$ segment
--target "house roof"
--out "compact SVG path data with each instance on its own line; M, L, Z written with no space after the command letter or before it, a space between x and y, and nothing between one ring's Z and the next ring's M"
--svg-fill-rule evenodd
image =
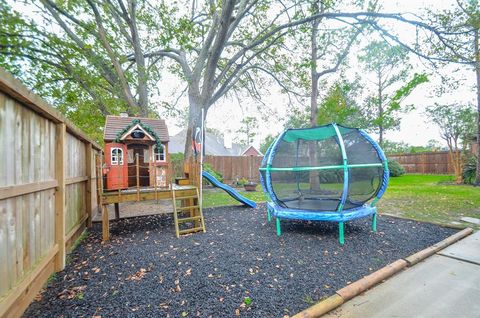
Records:
M247 152L252 151L258 156L263 156L263 154L257 149L252 145L251 145L245 149L242 153L241 156L242 154L242 156L246 154Z
M224 144L224 138L213 134L206 131L205 138L205 151L206 155L223 156L241 156L245 148L245 146L233 143L231 148L226 148ZM186 130L183 130L176 135L170 136L169 149L169 153L184 153L185 142L186 138Z
M158 136L162 142L169 142L169 137L167 125L163 119L158 119L135 117L129 117L115 116L107 115L104 132L104 140L107 141L115 140L118 133L131 124L133 120L137 119L141 122L151 127L155 132Z

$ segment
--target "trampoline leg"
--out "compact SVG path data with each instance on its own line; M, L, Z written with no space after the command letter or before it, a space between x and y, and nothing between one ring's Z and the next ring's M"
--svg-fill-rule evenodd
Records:
M339 241L341 245L344 245L344 222L339 222Z
M271 214L270 209L271 208L267 207L267 221L270 222L271 222Z
M276 221L276 225L277 235L280 236L281 234L280 220L277 216Z
M374 215L373 213L372 220L372 231L375 232L377 231L377 217L376 212Z

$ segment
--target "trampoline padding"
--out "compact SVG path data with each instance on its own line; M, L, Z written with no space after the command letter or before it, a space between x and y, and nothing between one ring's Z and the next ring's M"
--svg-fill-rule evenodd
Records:
M268 202L268 207L272 213L272 215L280 219L306 220L317 221L343 222L360 218L375 214L377 211L376 207L368 205L364 205L360 207L342 211L344 212L328 211L309 211L299 210L288 208L283 208L275 205L271 202Z

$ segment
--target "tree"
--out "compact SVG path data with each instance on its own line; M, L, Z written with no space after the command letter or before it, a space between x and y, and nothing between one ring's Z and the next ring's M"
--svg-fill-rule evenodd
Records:
M430 45L431 49L437 54L442 57L441 62L446 63L454 63L472 68L475 73L476 83L476 93L477 119L476 126L477 152L476 157L480 158L480 4L478 0L468 0L466 1L456 1L456 5L440 13L434 12L430 12L430 24L443 28L446 35L443 41L433 41ZM477 162L476 176L474 184L480 186L480 159Z
M253 142L253 140L257 134L258 126L258 121L255 117L250 116L244 117L241 122L241 127L236 133L238 134L237 139L238 143L242 144L243 145L251 145Z
M428 33L433 37L442 37L442 33L418 19L412 19L397 13L383 13L372 10L347 12L328 6L328 10L314 14L303 14L305 2L281 2L273 4L267 0L228 0L217 2L180 1L171 6L160 3L155 6L145 0L139 2L138 11L130 8L138 2L131 0L116 1L108 0L97 1L89 0L77 1L69 0L65 1L41 0L41 13L45 19L45 26L54 21L63 32L64 36L46 33L37 42L43 46L43 39L52 36L59 39L60 49L56 46L46 47L45 58L41 62L47 65L51 61L65 68L64 64L55 62L77 60L72 66L81 68L74 75L83 74L88 81L80 86L92 97L99 92L109 92L125 105L142 104L135 96L140 96L139 82L145 78L139 74L143 69L141 59L145 60L147 73L146 78L151 80L158 62L167 59L164 70L172 72L184 81L189 104L187 138L185 146L185 155L188 159L192 153L191 145L192 127L199 126L202 108L206 115L210 107L221 98L239 90L245 90L254 96L262 96L258 92L267 82L257 80L263 76L268 76L282 88L287 88L280 78L287 71L284 63L278 62L278 57L287 52L289 56L294 56L286 41L302 26L317 20L330 20L348 27L365 25L394 38L396 34L381 21L393 21L413 26ZM37 38L25 33L15 32L13 38L8 27L3 34L6 40L21 36L32 41ZM133 20L137 21L136 36L142 39L139 51L133 42L134 34L131 27ZM21 49L10 53L28 59L33 55L20 51L25 45L14 45ZM422 56L428 55L413 44L408 48ZM56 57L57 51L69 53L61 59ZM131 93L133 88L137 89L137 94ZM325 47L326 52L332 48Z
M257 80L260 74L268 75L283 88L286 88L279 75L286 72L285 64L275 62L279 52L288 52L293 56L297 52L291 52L286 44L287 39L302 26L317 20L334 20L346 26L366 25L391 35L386 26L381 24L380 20L390 20L411 25L430 33L432 37L442 37L441 33L419 20L407 18L400 14L381 13L371 10L355 12L336 11L332 6L323 12L304 15L301 6L305 2L282 2L273 7L269 1L227 0L220 3L214 2L200 4L195 1L188 4L189 14L171 14L161 16L167 27L164 32L172 39L169 43L146 54L150 57L167 57L177 63L177 73L185 81L189 104L189 120L187 137L191 137L192 127L197 126L200 120L200 113L203 108L206 114L210 107L221 98L231 92L243 89L255 94L258 85L263 85ZM191 155L191 140L187 139L185 147L185 154L187 158ZM428 56L413 45L408 47L422 56ZM177 31L187 29L188 35ZM328 51L330 47L323 48Z
M265 138L261 143L260 148L259 150L265 155L267 151L271 144L275 141L276 137L273 136L269 134Z
M355 96L359 95L360 88L356 82L349 82L345 80L341 80L336 82L331 86L326 95L321 101L318 112L316 124L319 125L324 125L333 122L346 126L353 127L365 128L366 123L364 116L360 107L355 100Z
M149 101L152 89L159 78L158 61L145 58L145 50L158 46L162 39L157 39L155 34L141 31L157 24L151 13L157 9L144 1L125 0L121 1L102 0L66 1L40 0L42 1L27 1L27 8L37 12L35 22L14 11L2 0L0 4L2 20L8 22L0 24L0 62L3 67L12 70L32 83L42 96L50 97L65 114L83 128L91 128L92 124L84 115L94 116L94 122L104 122L96 118L125 111L132 115L148 116L152 113ZM101 125L94 125L98 131ZM72 101L77 104L73 108Z
M408 63L408 52L400 46L392 46L384 41L373 41L364 48L363 53L358 60L363 63L363 66L366 71L373 73L375 80L373 83L375 87L375 92L368 98L367 105L372 111L370 112L372 125L379 134L379 144L383 144L385 131L399 126L399 113L409 110L406 108L402 109L400 102L412 92L415 87L428 80L425 74L415 74L412 79L396 91L392 91L392 87L401 83L405 82L412 67Z
M286 118L287 116L284 126L285 129L290 128L305 128L310 127L310 106L304 107L299 106L301 107L295 106L297 107L291 107L288 112Z
M426 111L428 118L440 128L440 137L446 141L449 149L450 158L453 165L457 184L458 183L462 183L462 167L463 163L462 158L462 150L464 150L468 141L468 137L475 131L475 112L471 106L451 105L441 105L437 104L434 106L428 107Z
M40 3L32 2L31 6L37 6L42 22L55 25L61 31L57 34L50 32L44 25L22 19L20 24L12 32L8 27L1 30L2 54L23 57L52 68L58 73L75 82L86 91L104 113L108 113L103 100L104 96L112 96L126 103L127 110L144 116L148 115L148 79L153 79L154 66L146 63L144 50L155 43L148 35L142 38L140 30L154 19L147 13L152 9L143 1L139 2L131 0L124 1L63 1L41 0ZM93 82L88 81L92 76L96 80ZM17 43L11 39L20 39ZM18 13L12 13L18 17Z

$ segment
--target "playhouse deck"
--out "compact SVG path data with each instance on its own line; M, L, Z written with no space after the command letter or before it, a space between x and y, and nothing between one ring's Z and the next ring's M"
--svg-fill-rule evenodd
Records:
M137 201L154 200L159 200L172 199L172 189L174 189L179 197L190 196L196 194L196 187L191 185L184 185L182 186L173 184L171 187L167 188L142 187L136 188L130 188L122 190L110 191L104 191L102 194L102 204L109 204L127 202Z
M102 215L102 224L103 240L109 240L110 235L109 230L109 223L108 204L115 204L115 216L117 220L120 214L119 211L119 203L140 201L153 200L173 200L174 190L176 198L181 198L182 206L194 206L194 199L196 199L198 194L197 187L190 185L181 185L172 184L168 188L152 187L138 187L112 191L104 191L100 194L100 198ZM198 217L195 209L190 209L190 218L196 218ZM173 209L170 213L174 213Z

